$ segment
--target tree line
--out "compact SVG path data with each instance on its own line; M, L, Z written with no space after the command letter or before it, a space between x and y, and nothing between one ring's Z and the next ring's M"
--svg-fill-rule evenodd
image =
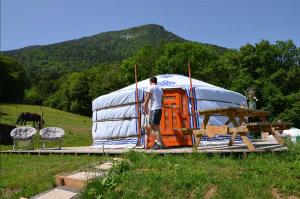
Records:
M154 75L169 73L188 75L187 62L190 60L193 78L218 86L244 94L249 87L254 87L258 98L257 107L269 111L271 120L283 120L293 122L295 126L300 127L300 49L291 40L285 41L278 41L272 44L265 39L254 45L247 44L236 50L232 49L220 52L217 48L194 42L171 42L155 46L147 45L140 49L132 56L121 61L97 64L82 71L70 71L59 74L59 65L55 71L39 71L39 79L32 82L29 76L25 76L23 66L12 58L1 54L0 83L0 101L8 101L21 102L31 104L40 104L84 115L91 115L91 101L95 98L134 83L134 65L138 63L138 79L142 80Z

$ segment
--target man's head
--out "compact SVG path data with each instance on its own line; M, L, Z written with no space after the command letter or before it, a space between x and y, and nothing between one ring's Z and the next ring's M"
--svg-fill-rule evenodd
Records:
M157 84L157 78L154 76L150 78L150 84Z

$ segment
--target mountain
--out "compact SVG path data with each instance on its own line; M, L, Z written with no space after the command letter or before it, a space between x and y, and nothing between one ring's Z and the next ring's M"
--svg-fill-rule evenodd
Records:
M151 25L146 25L118 31L105 32L96 35L49 45L31 46L15 50L5 51L3 53L14 57L23 64L28 75L32 73L38 73L58 71L62 73L70 71L81 71L92 66L103 63L107 63L118 62L133 55L138 50L146 45L157 46L167 42L180 42L185 41L184 39L179 37L172 33L165 30L162 26L150 24Z
M139 26L123 30L106 32L87 37L82 38L49 45L43 45L31 46L15 50L5 51L3 53L14 57L24 65L27 76L36 79L41 79L45 76L52 78L59 77L62 75L72 71L82 71L93 66L105 63L111 63L118 62L133 55L141 48L145 46L159 46L169 42L182 42L186 40L166 30L162 26L154 24L149 24L147 25ZM203 44L213 47L216 51L223 52L225 48L207 44Z

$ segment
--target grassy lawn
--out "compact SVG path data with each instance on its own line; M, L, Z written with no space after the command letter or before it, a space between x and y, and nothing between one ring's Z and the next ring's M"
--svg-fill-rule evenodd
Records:
M51 188L55 186L55 175L59 173L66 172L70 172L78 170L85 170L93 167L108 158L104 156L69 156L53 155L49 156L25 155L8 155L2 154L0 156L1 160L0 181L0 185L1 193L0 198L20 198L20 196L27 197L32 196L39 193Z
M63 144L63 146L90 146L92 142L91 133L92 120L91 117L81 116L59 110L46 107L42 107L45 123L45 127L52 127L50 126L60 127L65 130L65 134ZM5 124L11 125L15 125L16 119L17 121L18 115L22 112L30 112L41 113L40 106L25 105L13 104L0 104L0 123ZM1 145L1 150L10 149L13 147L11 146L5 146ZM39 144L35 143L35 146L42 146ZM32 122L27 122L27 124L32 124ZM36 141L36 137L34 140ZM51 144L48 146L52 146Z
M81 198L231 198L288 198L292 199L300 198L300 145L291 145L289 151L276 154L265 153L261 154L252 154L246 159L234 156L221 156L217 155L209 156L203 154L159 155L131 152L122 156L125 160L118 166L112 169L109 175L103 179L98 179L89 184L87 189L82 193ZM90 168L94 165L103 161L107 157L87 156L60 156L1 155L0 185L1 191L1 198L15 198L31 196L44 191L54 186L54 176L58 173ZM63 146L86 146L91 145L91 118L73 114L49 108L43 107L46 122L46 126L55 126L62 127L66 133ZM0 104L0 123L13 125L20 112L26 111L40 113L40 106L6 104ZM11 148L11 146L1 146L1 150Z
M69 172L89 167L104 160L106 157L86 156L60 156L56 155L48 156L9 155L2 154L0 158L0 182L1 194L0 198L20 198L20 196L27 197L40 193L54 186L54 176L59 173L64 172ZM91 118L70 113L42 106L45 120L45 126L54 126L63 128L65 131L63 146L87 146L91 145L91 124L92 126ZM0 123L5 124L14 125L16 120L21 112L31 112L40 113L40 106L23 105L15 104L0 104ZM8 146L0 145L2 151L3 150L12 149L12 146ZM55 143L46 145L54 147ZM36 136L33 140L36 142ZM31 125L31 122L26 123Z
M105 180L96 180L89 185L86 191L82 194L82 198L96 198L100 196L104 198L205 198L267 198L300 198L300 145L292 146L291 151L273 155L269 153L259 154L251 154L245 161L243 158L230 156L226 157L222 157L218 155L210 156L199 154L165 155L166 156L144 154L144 153L130 153L125 157L129 160L113 170Z

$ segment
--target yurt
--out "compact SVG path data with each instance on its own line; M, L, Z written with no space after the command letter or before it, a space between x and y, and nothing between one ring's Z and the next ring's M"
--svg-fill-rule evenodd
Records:
M247 105L246 98L242 94L228 90L194 79L182 75L174 74L164 74L156 76L158 80L158 84L163 90L163 107L161 123L160 124L161 132L164 144L168 146L191 146L193 142L192 135L187 135L182 132L182 128L200 128L202 123L203 117L196 114L193 119L192 109L197 110L203 110L224 107L238 107ZM150 83L149 79L144 80L108 94L101 96L93 100L92 105L93 114L92 118L93 122L92 131L93 147L117 148L122 147L133 148L138 145L143 145L145 140L144 131L140 126L141 119L141 106L143 102L146 90ZM228 142L230 137L226 136L217 136L213 138L202 137L201 144L220 143ZM223 116L214 116L210 118L209 124L220 125L224 124L229 119ZM150 139L148 143L148 147L152 145L154 141ZM236 141L239 141L239 136Z

